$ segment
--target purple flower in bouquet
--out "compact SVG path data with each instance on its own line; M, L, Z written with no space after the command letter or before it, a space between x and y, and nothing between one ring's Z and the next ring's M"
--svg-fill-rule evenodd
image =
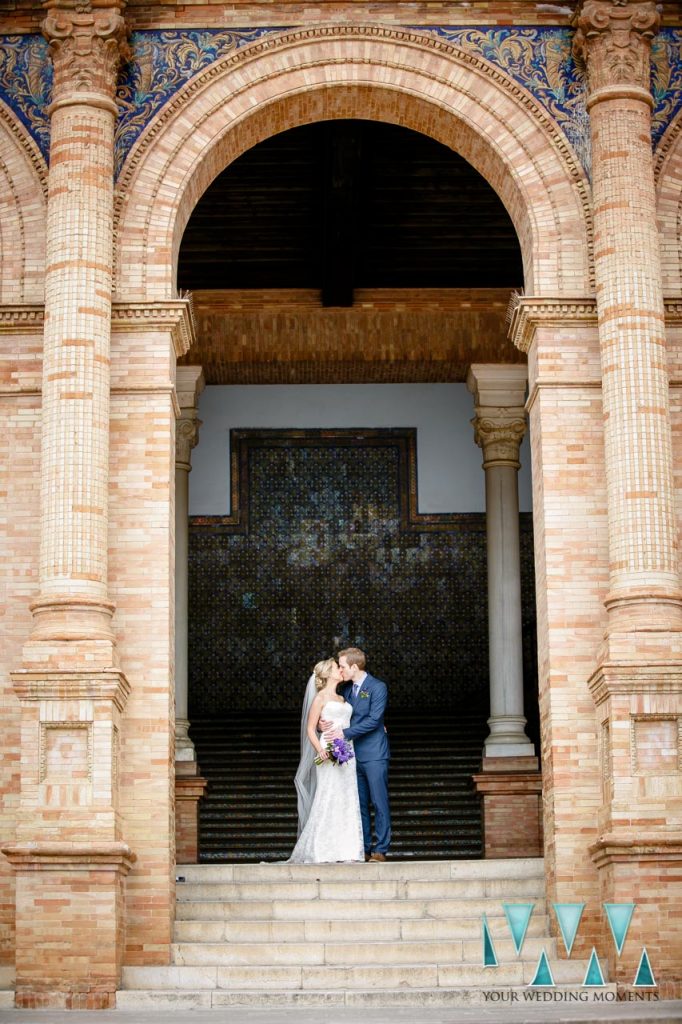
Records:
M337 738L327 744L325 749L328 756L328 762L334 765L347 763L354 758L354 753L352 743L346 740ZM326 762L319 756L315 758L314 763L319 765Z
M334 761L339 764L344 764L354 758L354 754L352 744L344 739L336 739L331 742L332 750L331 755Z

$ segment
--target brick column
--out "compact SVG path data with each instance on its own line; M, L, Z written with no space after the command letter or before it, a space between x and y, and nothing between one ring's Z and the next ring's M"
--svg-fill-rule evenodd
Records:
M678 565L664 312L651 143L650 45L661 20L653 0L585 0L577 11L575 51L586 63L593 157L593 188L598 325L600 345L609 536L609 590L605 602L608 613L607 631L598 666L589 683L597 709L603 804L599 840L591 846L605 900L633 900L639 904L623 956L611 963L612 977L631 983L643 943L647 946L654 971L678 992L682 987L682 969L674 951L682 946L682 925L674 908L673 882L682 860L682 799L670 741L677 734L682 683L682 601Z
M589 87L588 104L592 137L595 264L605 430L606 467L609 508L610 588L606 601L610 632L658 629L682 630L682 593L680 588L674 502L665 325L651 142L650 43L658 30L659 18L654 1L585 0L578 17L575 50L586 61Z
M21 805L15 843L3 851L16 868L17 979L16 1002L23 1007L101 1008L113 1005L123 950L124 879L135 857L121 838L118 792L119 736L129 686L117 663L107 580L107 536L113 181L114 96L118 67L125 50L124 0L46 0L43 28L54 64L46 255L46 285L42 401L40 591L33 607L33 631L23 650L22 666L12 677L22 705Z

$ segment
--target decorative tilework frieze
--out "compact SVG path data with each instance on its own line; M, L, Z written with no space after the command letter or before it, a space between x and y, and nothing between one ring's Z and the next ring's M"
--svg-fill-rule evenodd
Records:
M503 72L516 83L528 90L553 118L571 144L583 167L589 170L590 162L589 124L586 108L586 84L583 70L577 66L572 54L572 30L561 27L539 27L465 28L440 26L435 28L425 26L422 31L434 34L460 49L478 56Z
M444 42L486 62L528 91L561 128L585 168L589 168L589 134L585 102L586 90L583 70L577 66L571 52L572 30L562 27L506 27L408 26L404 30ZM223 30L216 29L151 30L134 32L130 38L131 58L121 71L117 93L119 116L116 132L116 171L117 175L133 145L154 121L162 107L182 88L211 64L265 37L287 31L283 26ZM51 97L53 74L45 40L38 34L5 36L0 39L0 96L32 136L47 161L49 153L49 119L46 111ZM654 41L652 49L652 89L655 101L652 130L654 148L682 108L682 30L665 27Z

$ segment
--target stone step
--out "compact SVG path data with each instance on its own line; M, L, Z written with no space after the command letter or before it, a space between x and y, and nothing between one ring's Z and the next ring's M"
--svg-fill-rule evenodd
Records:
M254 965L248 966L212 965L190 966L176 965L152 967L123 967L121 986L125 989L255 989L259 990L276 989L359 990L409 988L493 987L528 985L533 979L537 964L529 960L502 964L495 968L485 968L480 965L463 963L335 966L308 964L274 966ZM587 966L587 961L551 960L551 966L555 981L562 984L581 985Z
M477 939L410 942L406 940L388 941L300 942L230 942L216 943L206 942L174 943L171 948L171 960L173 964L189 966L206 965L246 966L315 965L347 966L398 965L468 964L481 966L483 956L482 940L480 935ZM543 949L551 959L556 955L556 941L544 936L527 939L522 950L522 960L536 963ZM494 945L499 962L513 962L518 958L511 938L500 938ZM348 924L348 932L354 933L354 924Z
M278 1007L331 1009L341 1007L362 1008L411 1007L416 1009L490 1006L483 989L461 986L456 988L345 990L241 990L126 990L117 992L117 1009L130 1011L159 1010L221 1009L227 1007L274 1008ZM616 985L608 985L603 988L594 990L567 986L557 986L553 991L564 1007L593 1002L597 1003L594 1017L579 1017L586 1024L596 1024L603 1019L604 996L614 1002L616 995ZM505 1005L530 1006L540 1001L545 990L514 986L505 988Z
M242 920L280 921L301 920L355 921L365 918L402 920L464 918L477 919L479 928L481 915L485 912L489 920L497 917L504 918L502 899L496 897L479 899L471 898L424 900L321 899L315 900L297 899L274 900L262 899L231 901L190 901L177 903L176 912L177 920L203 921ZM534 914L547 914L545 899L537 897L534 901Z
M176 943L265 942L289 943L306 942L348 941L349 928L357 941L398 941L475 940L481 943L481 917L459 917L435 919L367 918L353 920L351 924L346 920L259 920L239 919L209 920L175 920L174 939ZM528 926L527 939L544 937L549 934L549 922L546 915L534 912ZM491 915L488 919L489 930L495 942L509 938L509 929L505 918Z
M201 862L207 864L213 863L238 862L246 864L273 863L284 861L289 857L294 845L293 841L285 845L265 844L260 843L252 846L243 843L243 849L217 842L203 848L201 854ZM455 847L434 842L432 846L413 845L397 849L392 848L392 859L400 859L404 862L438 859L452 861L459 858L465 860L482 856L482 848L480 844L480 837L460 837Z
M208 883L184 883L176 889L178 902L189 901L214 900L223 902L243 900L300 900L337 899L360 900L364 899L417 900L484 897L537 899L544 891L544 880L534 878L520 879L491 878L427 880L414 879L400 880L381 880L353 877L343 881L327 881L323 875L320 880L313 878L304 881Z
M364 865L339 863L335 864L265 864L253 865L233 864L211 865L183 865L180 870L187 883L212 883L316 880L323 876L326 881L344 880L355 881L361 870L363 879L378 880L453 880L534 879L544 884L544 859L537 857L522 858L450 861L388 862L371 862Z

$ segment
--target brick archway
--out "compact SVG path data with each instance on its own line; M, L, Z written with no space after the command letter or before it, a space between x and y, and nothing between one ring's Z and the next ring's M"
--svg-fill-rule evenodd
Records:
M488 181L504 202L515 226L523 255L526 292L538 295L574 295L592 292L589 186L563 135L527 92L482 61L428 37L400 31L343 27L292 32L260 43L211 66L188 84L170 103L130 154L119 181L116 212L117 234L116 297L122 301L153 301L174 298L179 245L193 206L214 178L240 154L272 134L313 121L335 118L363 118L392 122L421 131L462 154Z
M655 171L657 179L657 203L662 271L662 283L664 294L668 297L679 297L682 277L682 115L671 125L661 143L655 161Z
M39 303L43 301L44 283L47 186L47 169L35 145L23 131L12 113L0 101L0 264L3 268L0 283L0 304Z

